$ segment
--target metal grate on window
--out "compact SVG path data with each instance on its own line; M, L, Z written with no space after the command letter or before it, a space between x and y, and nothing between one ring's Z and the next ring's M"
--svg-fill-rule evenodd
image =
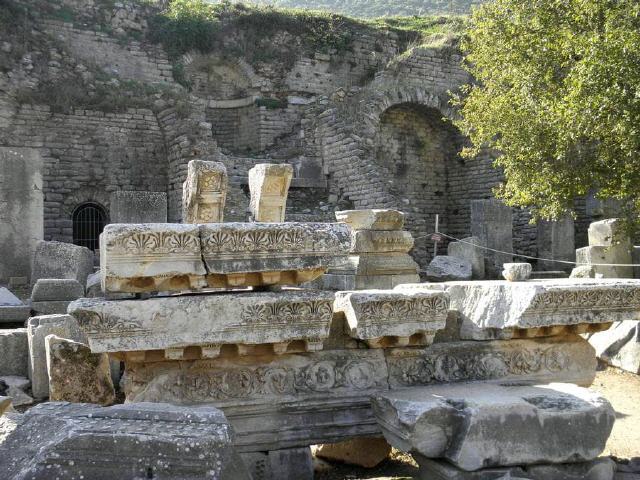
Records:
M73 226L73 244L83 246L95 251L99 250L99 236L102 232L107 222L107 217L105 209L96 203L85 203L78 206L74 211L72 216Z

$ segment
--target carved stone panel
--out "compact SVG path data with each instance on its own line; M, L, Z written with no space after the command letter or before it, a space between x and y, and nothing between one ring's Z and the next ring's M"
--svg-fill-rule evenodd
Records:
M187 179L183 185L183 223L199 223L222 222L227 190L227 173L225 165L219 162L215 162L199 160L191 160L188 165Z
M286 164L258 164L249 171L249 186L251 194L250 209L254 221L261 222L284 222L288 192L293 176L293 166Z

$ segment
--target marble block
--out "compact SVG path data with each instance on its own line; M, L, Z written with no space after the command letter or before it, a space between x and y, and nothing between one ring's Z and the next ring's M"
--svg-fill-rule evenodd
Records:
M33 288L31 298L33 302L66 301L76 300L84 295L84 286L74 279L38 279Z
M183 224L193 224L223 221L224 209L228 185L227 171L224 163L199 160L191 160L188 165L187 178L183 185Z
M632 253L633 249L630 244L619 244L612 246L590 246L581 248L576 250L576 261L579 266L591 266L596 275L600 275L605 278L634 278L634 271L632 266L633 258Z
M249 170L249 187L251 196L250 205L250 210L253 220L257 222L275 222L279 223L284 222L285 218L287 197L293 174L293 167L288 164L258 164Z
M336 212L336 219L340 222L347 223L351 229L355 231L360 230L376 230L389 231L400 230L404 227L405 214L396 210L389 210L371 209L369 210L349 210Z
M324 291L285 291L278 293L242 293L156 297L145 300L128 300L80 299L69 305L69 311L78 321L87 334L92 351L96 353L156 350L166 350L165 354L181 360L186 346L202 346L204 357L217 356L223 344L277 344L286 351L286 344L298 340L304 341L310 349L321 348L321 342L328 337L332 316L333 293Z
M352 240L351 253L383 253L394 252L407 253L414 247L414 240L412 234L407 231L386 231L364 230L352 231Z
M588 238L590 246L602 246L606 247L623 245L629 247L631 244L628 233L625 229L622 219L613 218L591 223L588 229Z

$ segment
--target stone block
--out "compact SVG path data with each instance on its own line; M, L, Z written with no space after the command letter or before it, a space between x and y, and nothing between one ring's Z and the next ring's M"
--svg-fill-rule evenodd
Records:
M351 337L360 340L367 341L371 347L380 346L385 337L401 337L408 345L412 336L420 336L419 343L425 345L432 343L435 333L445 327L448 310L448 296L444 291L420 292L411 292L407 293L381 290L363 290L351 292L338 292L335 297L334 311L342 313L346 317L348 332Z
M364 230L352 231L351 240L351 253L389 253L394 252L407 253L414 247L414 239L410 232L404 231L386 231Z
M527 263L505 263L503 266L503 270L502 274L504 278L508 281L513 282L520 282L528 280L530 277L532 272L532 268L531 264Z
M93 272L94 262L94 255L92 251L87 248L68 243L56 242L42 241L38 243L33 259L33 272L31 281L33 286L40 279L75 279L82 285L86 284L87 277Z
M576 250L576 263L580 266L591 266L594 270L596 275L600 274L604 278L633 278L632 255L632 251L630 245L618 245L609 247L603 246L592 246L581 248Z
M372 399L374 412L385 436L391 445L407 452L415 452L428 458L443 458L465 471L474 471L489 467L548 464L592 461L603 451L615 420L615 412L607 400L594 392L570 384L558 384L527 386L507 386L470 383L471 384L416 388L376 395Z
M359 275L344 273L329 273L322 276L323 284L323 288L329 290L357 290L374 289L387 290L392 289L398 285L415 283L420 281L418 273L395 275L396 274L384 275Z
M57 314L62 315L67 313L67 308L71 301L66 301L52 301L32 302L32 309L37 316L48 315L55 315Z
M599 246L604 247L619 246L630 247L630 239L621 219L613 218L591 223L589 226L588 231L589 246Z
M471 280L472 276L472 265L468 260L455 257L445 256L436 256L430 263L427 268L426 273L427 277L430 281L439 282L462 280Z
M110 199L110 222L124 224L128 223L132 224L147 223L167 223L167 195L163 192L133 191L116 191L111 194Z
M417 275L419 269L418 265L411 256L405 253L393 252L395 253L371 253L349 256L348 260L331 269L331 273L338 274L352 274L360 276L399 275Z
M287 197L293 174L293 166L286 164L258 164L249 170L249 186L251 197L249 208L254 221L259 222L284 222L285 218Z
M606 331L595 333L589 336L589 342L595 348L596 354L599 358L609 364L635 374L640 374L640 322L636 321L621 321L615 323Z
M465 260L471 263L472 267L472 278L475 280L480 280L484 279L485 275L484 255L482 250L473 245L479 245L479 240L475 237L462 238L462 241L449 243L447 252L448 256Z
M596 278L596 272L594 266L583 265L574 268L571 273L569 278L575 279L580 278Z
M373 209L371 210L349 210L336 212L336 219L340 222L347 223L351 229L355 231L360 230L376 230L389 231L402 230L404 223L405 217L404 213L394 210L381 210Z
M20 376L0 376L0 395L11 397L13 406L19 406L30 405L34 402L33 398L26 393L30 387L31 383L27 378Z
M29 350L29 377L32 383L32 391L33 397L39 400L46 398L49 394L49 378L47 368L47 360L45 338L52 334L60 337L78 341L86 341L86 337L80 329L76 320L72 317L68 315L48 315L29 318L27 330Z
M541 258L572 262L575 258L575 227L573 218L568 215L557 221L552 221L540 220L537 225L537 233L536 237L537 247L537 256ZM538 261L537 268L544 271L557 270L568 270L572 265L548 261Z
M0 286L0 323L15 323L24 322L29 317L31 309L21 301L10 291L6 288Z
M127 404L104 408L93 405L61 403L43 403L31 409L20 418L0 446L0 469L6 477L16 480L64 478L82 478L97 480L148 478L184 480L219 479L233 459L233 432L222 412L212 407L189 408L162 404Z
M77 280L71 279L38 279L33 288L31 298L33 302L59 301L63 300L70 301L78 299L84 295L84 288Z
M511 208L496 199L478 200L471 201L471 226L472 236L478 238L479 245L504 252L513 252L513 217ZM485 251L485 272L489 278L498 278L502 270L502 264L512 262L512 255Z
M27 328L0 330L0 376L28 376L28 364L29 352L27 334Z
M249 292L228 294L158 297L143 300L128 300L80 299L69 305L69 313L74 316L87 334L92 351L97 353L154 350L179 349L187 345L204 347L205 355L213 356L216 349L218 354L221 346L227 344L285 344L299 340L311 343L313 349L328 337L332 317L333 293L324 291L287 291L279 293L257 293Z
M226 167L223 163L199 160L191 160L188 165L187 178L183 185L183 211L182 215L183 223L190 224L219 222L223 221L228 182Z
M326 460L354 465L366 468L374 468L388 457L391 452L391 447L384 438L372 437L365 437L363 438L356 438L342 442L331 444L325 444L316 446L313 450L315 456Z
M44 238L44 225L43 163L39 149L29 148L0 147L0 206L0 250L3 254L0 260L0 283L8 283L12 277L30 277L32 259L38 243Z
M113 404L115 400L115 391L111 376L110 365L108 355L92 353L89 347L81 343L61 338L54 335L48 335L45 340L49 381L49 401L64 401L74 403L89 403L107 406Z
M615 464L610 458L601 458L586 462L559 464L533 465L525 466L487 468L471 472L463 470L443 460L435 460L426 458L418 454L413 455L420 467L418 480L503 480L510 479L515 480L519 479L528 480L614 480Z

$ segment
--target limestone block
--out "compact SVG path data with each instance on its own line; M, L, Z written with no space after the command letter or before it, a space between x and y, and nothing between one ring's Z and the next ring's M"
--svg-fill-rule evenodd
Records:
M536 241L538 249L538 257L542 258L572 262L575 258L575 227L573 218L568 215L556 221L550 221L540 220L537 225L537 230ZM543 261L538 261L537 268L544 271L563 270L570 268L570 264L563 264L555 262Z
M40 241L37 246L33 261L33 271L31 280L33 285L40 279L75 279L82 285L86 284L87 276L93 273L94 259L94 255L92 251L85 247L77 246L69 243Z
M591 223L589 226L588 231L589 246L600 246L604 247L619 246L630 247L630 240L627 232L624 228L622 220L614 218Z
M344 224L314 223L225 223L201 225L202 253L208 271L207 280L210 287L245 286L254 286L275 284L294 285L314 280L328 269L344 260L350 248L350 235L348 227Z
M635 374L640 374L640 322L634 321L622 321L620 322L615 322L610 329L602 332L595 333L589 336L589 342L595 348L596 354L599 358L609 364Z
M23 322L30 316L30 307L26 305L21 301L10 291L6 288L0 286L0 323L14 323Z
M398 285L415 283L420 281L419 275L416 273L396 275L395 274L381 275L358 275L346 273L328 273L322 277L324 289L341 291L346 290L357 290L374 289L387 290L392 289Z
M422 344L431 344L436 332L444 328L448 311L448 296L444 291L421 292L411 292L407 293L378 290L362 290L364 291L338 292L335 297L334 311L343 313L346 317L349 335L353 338L370 342L370 346L379 346L379 341L384 337L400 337L406 340L407 344L414 335L423 337Z
M513 282L520 282L528 280L530 277L532 272L532 268L531 264L527 263L505 263L503 266L503 270L502 274L504 278L508 281Z
M528 480L614 480L615 464L610 458L600 458L586 462L559 464L533 465L512 467L501 467L487 468L471 472L460 469L445 461L429 459L417 454L413 455L420 467L418 480L515 480L519 479Z
M336 219L340 222L347 223L351 229L355 231L360 230L377 230L388 231L403 230L405 216L402 212L394 210L383 210L373 209L371 210L349 210L336 212Z
M356 438L342 442L331 444L325 444L316 446L313 451L316 457L331 461L341 462L366 468L374 468L388 457L391 452L391 447L384 438L370 437Z
M200 232L198 225L164 224L142 224L136 225L112 224L106 226L101 236L101 253L102 289L106 292L135 292L183 290L205 286L204 276L206 272L202 259Z
M333 293L320 291L287 291L279 293L257 293L247 292L230 294L156 297L145 300L130 300L80 299L69 305L69 313L74 316L87 334L91 350L97 353L173 349L179 349L188 345L199 346L212 351L203 355L214 355L214 345L219 351L222 344L258 344L287 343L299 340L310 342L315 349L320 341L328 337L332 316Z
M34 314L40 316L45 315L66 314L68 306L71 301L44 301L40 302L32 302L32 310L36 313Z
M450 282L441 286L450 294L450 309L459 312L462 319L461 338L480 340L490 338L512 338L518 330L544 329L537 334L545 335L544 327L553 327L602 324L607 325L614 321L631 320L640 320L640 280L558 279L556 280L520 282L495 281L485 282ZM414 286L400 286L396 289L409 290L432 289L433 286L419 284ZM558 334L552 328L545 334Z
M12 400L10 397L0 396L0 416L1 416L12 407Z
M249 187L251 195L250 206L250 210L253 220L257 222L284 222L285 218L287 197L293 174L293 166L286 164L258 164L249 170Z
M113 404L115 400L115 391L111 376L109 360L108 355L94 353L84 344L61 338L54 335L48 335L45 340L49 381L49 395L50 401L65 401L75 403L89 403L107 406Z
M40 149L30 148L0 147L0 206L0 252L4 252L0 260L0 285L9 282L12 277L30 277L33 257L38 243L44 238L44 216L43 161Z
M472 275L474 280L480 280L484 279L485 275L484 255L482 250L473 245L479 245L479 239L475 237L468 237L459 242L452 242L448 244L448 256L465 260L471 263L472 267Z
M163 192L133 191L116 191L111 194L110 199L110 219L111 223L131 224L148 223L167 223L167 195Z
M53 334L63 338L79 341L85 341L86 337L81 331L76 320L72 317L68 315L48 315L29 318L27 330L29 350L29 377L32 382L32 393L34 398L39 399L43 399L47 397L49 393L49 380L47 368L47 361L45 341L46 336Z
M31 296L32 301L36 302L51 301L59 301L63 300L70 301L80 298L84 295L84 288L76 279L38 279L34 285Z
M633 278L633 267L627 265L632 265L632 248L628 245L618 245L609 247L603 246L592 246L581 248L576 250L576 261L579 266L584 265L593 267L597 275L599 274L606 278Z
M228 184L226 167L223 163L198 160L191 160L188 165L187 178L183 186L183 223L190 224L199 223L222 222L223 218Z
M386 231L364 230L352 231L351 239L352 243L350 252L355 253L383 253L394 252L407 253L414 247L414 239L410 232L404 231Z
M615 412L607 400L594 392L570 384L556 384L529 386L507 386L470 383L456 385L416 388L376 395L372 399L373 408L386 439L395 447L408 452L416 452L428 458L443 458L463 470L474 471L487 467L524 465L542 463L565 463L594 460L603 450L615 420Z
M0 469L6 477L16 480L62 478L82 478L97 480L148 478L184 480L219 479L233 456L233 432L222 412L212 407L189 408L162 404L127 404L104 408L93 405L61 403L39 404L24 414L0 446Z
M472 276L472 265L468 260L442 255L444 256L437 256L431 261L426 270L427 278L431 281L439 282L461 280L471 280Z
M28 364L29 352L27 334L27 328L0 330L0 376L12 375L17 376L28 376Z
M416 275L419 269L418 265L411 256L405 253L394 252L392 253L371 253L349 256L347 261L331 269L331 273L339 273L371 276L382 275Z
M30 388L31 383L27 378L19 376L0 376L0 395L11 397L13 406L19 406L30 405L34 402L33 398L25 392Z
M505 252L513 252L513 217L511 208L505 205L501 201L494 199L488 200L477 200L471 201L471 226L472 236L477 238L481 246ZM502 264L512 262L512 256L508 254L502 254L489 251L485 251L485 272L489 278L498 278L502 270Z

